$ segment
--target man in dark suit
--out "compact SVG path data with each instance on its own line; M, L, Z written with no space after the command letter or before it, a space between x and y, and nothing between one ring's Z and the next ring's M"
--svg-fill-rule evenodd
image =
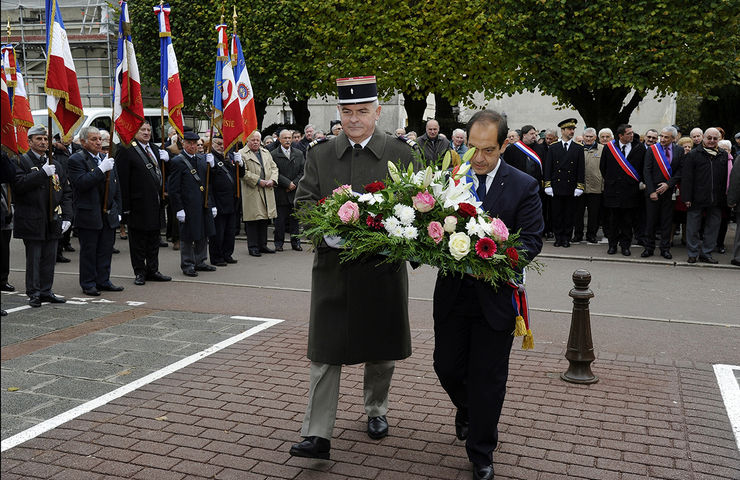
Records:
M572 140L577 122L576 118L569 118L557 124L561 129L561 140L553 143L548 147L544 168L544 192L551 197L552 226L555 238L554 246L570 247L570 241L574 224L575 198L583 194L585 187L585 159L583 146Z
M210 181L210 187L218 214L214 219L215 227L215 234L209 238L209 249L212 266L226 266L237 262L232 256L234 251L238 205L240 200L237 196L237 183L240 177L244 176L243 163L240 152L231 152L224 156L224 147L222 135L214 135L211 145L211 154L214 160L214 166L211 170ZM237 164L239 168L239 173L237 178Z
M83 127L78 134L82 149L70 156L68 162L68 171L73 193L74 221L77 228L80 246L79 282L84 294L91 296L99 296L101 291L122 291L123 287L114 285L110 280L111 260L116 229L120 226L120 216L121 194L114 164L114 159L100 154L102 141L100 131L94 127Z
M674 143L677 133L675 127L669 126L662 129L659 135L659 141L657 145L652 145L646 151L643 170L644 182L646 186L646 224L645 247L640 257L652 257L655 247L655 229L657 224L661 235L660 244L661 256L667 259L671 259L670 246L672 235L672 224L675 199L673 197L676 185L680 180L680 168L683 149Z
M512 288L506 284L497 285L497 289L480 280L468 275L463 276L439 274L435 285L433 309L435 336L434 367L441 384L457 408L455 422L458 439L465 440L468 457L473 464L474 479L493 479L492 454L497 445L498 433L497 426L504 400L516 313L512 304ZM483 202L482 206L490 215L498 217L507 225L510 231L520 231L520 237L528 259L532 259L541 251L543 224L538 184L535 179L510 166L500 158L501 147L505 145L507 128L505 119L497 112L486 110L475 114L468 124L469 145L477 149L471 161L471 169L475 174L474 186Z
M23 239L26 251L26 293L31 307L40 307L42 302L65 303L64 299L56 296L52 291L57 244L63 233L71 227L72 211L72 193L66 174L59 163L47 158L48 136L44 126L34 126L28 130L28 135L30 150L18 158L13 188L15 197L14 234L15 238Z
M640 186L646 150L642 143L633 143L633 131L631 125L623 124L617 128L617 138L606 144L601 157L600 168L604 182L604 207L608 209L609 224L608 233L608 254L616 254L618 244L623 255L627 256L631 255L632 228L636 209L640 203Z
M116 154L116 168L120 182L123 214L127 219L131 263L134 271L136 285L144 285L146 280L161 281L170 281L171 277L159 273L158 257L160 242L160 204L162 200L162 173L158 164L158 159L169 159L166 151L160 151L151 141L151 126L146 120L140 128L130 146L119 148Z
M282 130L279 137L280 146L272 151L272 157L278 168L279 173L278 180L278 185L275 189L275 197L278 215L275 220L274 239L275 251L282 251L286 230L291 236L291 245L293 250L302 251L298 234L298 221L293 217L294 207L295 191L300 180L303 176L305 160L301 151L291 146L291 130Z
M191 277L197 276L199 271L215 271L216 267L206 264L208 237L215 234L214 218L217 214L217 209L214 205L211 192L206 192L206 180L208 169L213 169L215 164L212 154L208 161L201 155L196 155L199 136L192 131L185 131L183 141L183 152L169 161L170 171L168 182L169 197L180 223L180 242L181 268L184 274Z
M71 155L79 150L81 147L71 141L71 138L61 138L59 132L53 136L54 141L52 145L54 159L60 164L64 172L68 175L68 160ZM58 243L57 252L57 263L69 263L71 260L63 255L63 251L70 252L76 251L71 244L71 235L74 227L67 230L62 236Z

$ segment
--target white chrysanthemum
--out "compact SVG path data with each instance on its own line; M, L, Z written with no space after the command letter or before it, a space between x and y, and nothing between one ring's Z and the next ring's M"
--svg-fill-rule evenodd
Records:
M366 193L359 196L357 200L359 202L366 203L370 205L373 205L377 203L382 203L383 199L382 194L374 193Z
M409 206L401 204L394 205L394 213L398 218L403 225L411 225L415 218L415 212L413 208Z
M401 224L398 218L391 216L390 217L383 219L384 229L390 234L388 235L399 237L403 236L403 232L404 228Z
M418 230L416 227L410 226L406 226L404 227L403 228L403 237L407 239L416 239L418 236Z

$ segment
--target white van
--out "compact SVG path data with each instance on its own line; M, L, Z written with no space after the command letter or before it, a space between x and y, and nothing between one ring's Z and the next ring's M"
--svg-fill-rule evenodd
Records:
M111 132L111 120L112 108L89 107L84 109L84 119L82 123L75 132L73 136L79 132L79 129L85 126L91 126ZM145 108L144 111L145 118L152 124L152 141L158 145L161 141L161 116L159 108ZM34 125L43 125L48 128L48 109L32 110L32 114L34 121ZM165 126L165 130L169 129L168 117L165 112L164 118ZM52 121L53 135L59 132L57 125ZM113 139L113 143L120 143L118 136L114 134Z

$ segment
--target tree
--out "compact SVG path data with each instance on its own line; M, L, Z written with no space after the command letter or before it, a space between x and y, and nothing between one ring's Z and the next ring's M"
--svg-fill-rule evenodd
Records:
M600 0L583 2L552 0L503 0L489 4L501 21L487 24L487 32L501 29L510 33L505 40L506 55L503 66L512 73L502 91L508 93L537 90L556 97L561 105L575 107L589 126L614 128L619 124L628 122L631 114L648 92L655 91L659 95L675 92L703 93L713 86L737 82L740 69L740 43L737 2L732 0L710 2L635 0L629 3ZM500 39L484 35L483 45L485 49L500 48Z

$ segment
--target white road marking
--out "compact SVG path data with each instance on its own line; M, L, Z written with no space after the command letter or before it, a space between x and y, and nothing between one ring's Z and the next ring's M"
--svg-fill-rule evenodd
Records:
M102 299L93 300L92 303L115 303L115 301L113 301L106 299L100 298Z
M140 306L145 304L147 302L133 301L126 301L125 303L130 306Z
M31 305L25 305L17 307L16 307L9 309L6 310L7 313L12 313L23 310L33 308L29 306Z
M216 344L202 351L180 360L133 382L132 382L56 416L8 438L1 442L0 453L34 438L46 432L112 401L141 387L179 370L195 362L244 339L282 322L284 320L258 317L240 316L231 316L235 319L262 321L261 324L251 328L244 332Z
M735 372L740 372L740 366L716 364L713 367L731 425L738 449L740 451L740 386Z

